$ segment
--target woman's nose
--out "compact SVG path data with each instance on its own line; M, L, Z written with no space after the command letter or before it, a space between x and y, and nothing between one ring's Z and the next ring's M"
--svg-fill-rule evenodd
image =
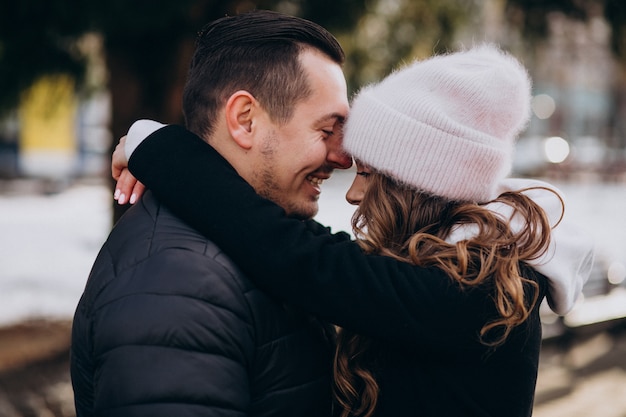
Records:
M349 190L347 191L346 195L346 199L349 204L354 205L359 205L362 200L363 194L362 190L361 190L353 183Z

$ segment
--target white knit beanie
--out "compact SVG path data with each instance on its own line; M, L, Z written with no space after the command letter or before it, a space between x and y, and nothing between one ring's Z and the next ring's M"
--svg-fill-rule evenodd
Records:
M527 71L515 58L490 45L481 45L465 51L433 57L423 61L417 61L385 78L382 82L363 88L354 99L345 129L344 146L347 151L367 165L418 189L453 200L463 201L486 202L496 198L498 182L507 176L511 168L514 142L528 122L530 114L531 84Z

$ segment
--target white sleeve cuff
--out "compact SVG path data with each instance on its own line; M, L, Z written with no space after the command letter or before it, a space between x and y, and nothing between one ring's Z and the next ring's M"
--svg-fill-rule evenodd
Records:
M148 137L148 136L166 125L152 120L142 119L134 122L130 128L126 137L125 148L125 154L128 161L132 154L139 144Z

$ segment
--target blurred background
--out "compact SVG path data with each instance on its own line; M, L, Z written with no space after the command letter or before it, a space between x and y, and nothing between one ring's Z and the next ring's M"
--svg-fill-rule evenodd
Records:
M596 264L578 306L564 318L543 311L544 341L534 416L583 416L626 417L626 28L626 3L622 0L235 0L107 0L0 0L0 417L27 416L73 416L72 392L67 369L71 318L92 263L111 226L124 211L113 203L109 165L112 148L136 118L151 118L167 123L182 123L180 100L196 32L209 20L255 8L269 9L308 18L331 30L347 52L345 71L351 93L408 61L486 41L497 43L524 62L534 80L533 119L518 143L513 174L542 178L557 184L567 195L568 211L596 242ZM352 209L342 198L354 173L340 172L324 185L319 220L338 229L348 230Z

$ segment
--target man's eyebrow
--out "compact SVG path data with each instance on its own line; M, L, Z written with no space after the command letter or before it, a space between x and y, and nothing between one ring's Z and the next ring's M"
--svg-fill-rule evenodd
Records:
M343 115L339 113L332 113L323 116L316 121L316 124L319 124L334 120L335 120L341 124L345 122L346 117Z

